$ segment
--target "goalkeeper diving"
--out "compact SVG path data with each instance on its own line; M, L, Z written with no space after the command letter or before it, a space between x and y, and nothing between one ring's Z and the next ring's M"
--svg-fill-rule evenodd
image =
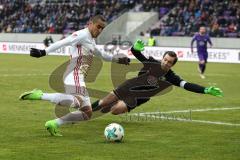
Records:
M116 115L131 111L133 109L149 101L151 97L160 93L169 88L173 85L195 93L206 94L219 97L223 97L223 93L221 89L213 86L206 87L186 81L172 71L171 68L177 63L178 59L176 53L172 51L165 52L161 61L156 60L152 57L147 58L140 52L144 50L144 44L141 40L137 40L131 49L132 54L141 62L143 63L143 68L139 72L137 77L130 79L126 81L120 85L105 97L103 99L95 101L92 105L93 111L97 111L98 110L103 113L111 112L112 114Z

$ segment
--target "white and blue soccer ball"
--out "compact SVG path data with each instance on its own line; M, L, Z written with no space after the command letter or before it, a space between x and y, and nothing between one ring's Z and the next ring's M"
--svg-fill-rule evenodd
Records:
M120 124L116 123L112 123L108 125L107 125L104 131L104 134L107 141L114 142L121 142L124 136L124 130L122 126Z

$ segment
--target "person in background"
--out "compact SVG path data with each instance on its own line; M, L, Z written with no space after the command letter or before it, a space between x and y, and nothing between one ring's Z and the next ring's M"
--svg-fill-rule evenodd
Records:
M45 47L45 48L50 47L48 46L52 43L54 43L54 42L51 36L49 36L45 38L43 42Z
M202 26L201 28L200 26L199 32L194 35L191 42L191 51L193 54L193 45L196 40L197 46L197 52L199 60L199 67L200 77L203 79L205 79L204 72L205 72L208 56L207 47L207 43L211 44L210 45L210 47L212 47L212 43L208 34L206 34L206 28Z
M150 46L151 47L156 45L156 41L151 34L150 37L148 40L148 46Z

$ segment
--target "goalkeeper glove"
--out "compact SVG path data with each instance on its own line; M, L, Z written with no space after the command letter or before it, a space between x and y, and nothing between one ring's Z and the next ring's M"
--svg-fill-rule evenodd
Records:
M35 48L31 48L30 52L30 56L38 58L46 55L46 51L44 50L37 49Z
M139 39L134 43L133 48L133 49L140 52L144 50L144 42L141 40Z
M204 93L207 94L208 94L219 97L223 97L223 91L219 88L211 86L212 87L208 87L204 89Z

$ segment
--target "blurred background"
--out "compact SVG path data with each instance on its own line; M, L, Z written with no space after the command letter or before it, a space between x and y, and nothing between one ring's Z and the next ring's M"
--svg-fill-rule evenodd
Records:
M237 0L221 0L217 1L209 0L122 0L68 0L0 0L0 41L15 42L42 42L47 37L51 35L54 42L76 31L85 27L90 17L99 13L105 16L109 24L101 35L97 40L97 44L104 44L110 41L119 43L126 40L133 42L137 38L141 38L147 43L149 39L152 35L156 42L156 46L165 46L190 47L190 38L198 31L200 26L206 26L208 34L213 38L214 48L239 48L240 26L240 2Z

